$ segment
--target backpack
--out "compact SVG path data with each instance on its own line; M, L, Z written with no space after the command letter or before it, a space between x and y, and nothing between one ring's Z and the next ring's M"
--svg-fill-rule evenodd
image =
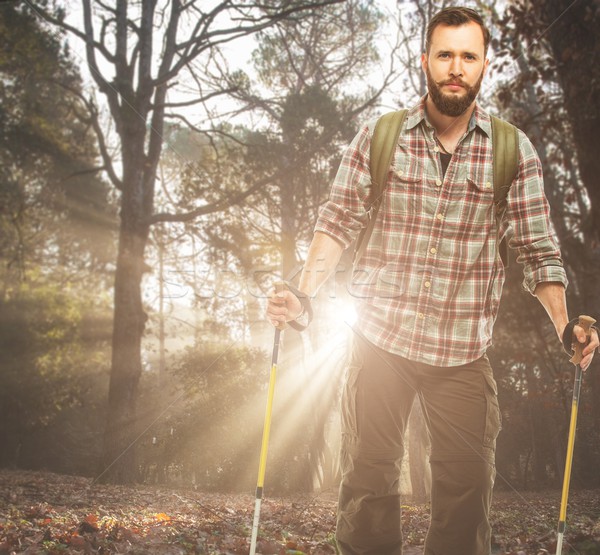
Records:
M354 252L353 264L355 268L365 251L374 227L387 182L387 178L400 132L408 111L404 109L382 115L376 124L371 141L370 150L370 168L371 178L370 205L367 224L362 230L358 238ZM497 248L504 266L508 267L508 250L506 239L499 240L500 225L506 211L508 193L518 170L519 155L517 127L491 115L492 131L494 206L497 229Z

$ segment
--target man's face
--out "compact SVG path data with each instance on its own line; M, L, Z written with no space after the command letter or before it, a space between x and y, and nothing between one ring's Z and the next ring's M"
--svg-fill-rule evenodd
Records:
M429 94L436 108L444 115L456 117L465 112L474 101L480 89L483 77L489 62L485 57L483 32L478 24L470 21L467 25L456 26L438 25L433 32L429 52L422 55L422 67L426 74Z

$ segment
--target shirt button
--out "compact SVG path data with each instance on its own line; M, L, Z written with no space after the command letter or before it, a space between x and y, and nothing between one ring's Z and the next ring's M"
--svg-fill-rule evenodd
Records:
M435 248L431 248L430 251L431 254L435 254L437 253L437 249Z
M431 287L431 283L430 281L426 281L424 284L425 288L429 288Z
M438 146L435 146L433 150L435 151L433 152L437 152L435 153L439 152L440 148L439 150Z
M399 170L398 169L397 174L400 176L404 175L404 174L403 170Z
M488 182L485 183L485 187L487 188L491 188L492 187L492 183L488 181Z
M438 220L442 221L444 218L443 214L439 213L438 213L436 217Z
M422 313L418 313L418 318L420 319L424 319L425 317L426 316Z
M435 182L438 187L442 185L442 180L438 179L437 178L436 182Z

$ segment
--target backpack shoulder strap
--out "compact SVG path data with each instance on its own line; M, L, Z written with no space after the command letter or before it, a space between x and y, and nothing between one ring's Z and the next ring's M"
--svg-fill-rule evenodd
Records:
M517 128L511 124L491 115L492 133L493 167L494 207L498 234L500 225L506 211L507 198L511 186L518 172L519 156L519 141ZM508 267L508 249L505 238L501 241L497 240L499 254L505 267Z
M368 220L357 240L353 262L355 266L364 253L374 227L384 191L387 184L387 178L394 154L400 132L407 114L407 109L387 113L380 117L377 122L371 139L370 150L370 164L371 186L369 200Z
M393 112L387 113L380 117L377 122L371 139L370 150L371 196L372 201L380 198L385 188L387 179L387 175L392 162L394 153L398 140L399 134L406 116L407 110L401 110Z

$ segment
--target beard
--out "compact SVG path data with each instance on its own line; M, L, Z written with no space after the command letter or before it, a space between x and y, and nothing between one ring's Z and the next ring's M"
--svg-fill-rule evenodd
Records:
M460 79L449 79L437 82L433 79L428 66L426 71L428 90L430 96L434 104L439 111L446 116L457 117L464 113L476 98L480 90L483 78L483 71L475 84L471 86ZM459 96L449 95L443 92L442 87L448 83L459 84L465 89L465 94Z

